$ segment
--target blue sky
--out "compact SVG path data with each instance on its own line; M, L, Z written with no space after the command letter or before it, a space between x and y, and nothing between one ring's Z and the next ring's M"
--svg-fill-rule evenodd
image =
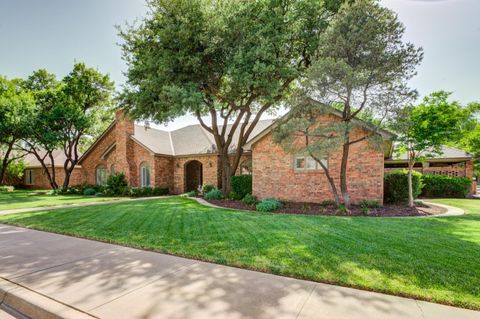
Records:
M118 85L125 81L122 72L126 67L121 58L120 48L115 44L120 41L115 26L125 24L143 16L147 10L144 0L0 0L0 74L11 77L24 77L39 68L45 68L61 77L68 73L75 61L81 61L110 74ZM418 75L411 81L411 85L419 90L422 95L436 90L443 89L454 92L453 97L461 102L480 101L480 0L382 0L383 4L398 13L400 20L406 25L406 40L424 48L425 56L423 63L418 69ZM185 116L169 125L168 128L175 128L188 124L197 123L193 117Z

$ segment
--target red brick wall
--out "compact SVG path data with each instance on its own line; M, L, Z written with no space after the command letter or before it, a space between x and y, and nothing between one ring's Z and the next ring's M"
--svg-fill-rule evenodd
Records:
M51 189L51 187L47 176L44 172L43 168L33 168L34 180L34 185L26 185L23 180L23 185L28 188L35 189ZM81 185L83 180L82 171L81 167L76 167L72 173L70 177L70 186L76 186ZM56 167L55 170L55 179L57 183L60 187L62 186L64 181L65 175L64 169L61 167Z
M300 172L294 170L294 155L284 152L281 146L274 143L271 138L271 134L269 134L253 145L253 194L260 198L274 197L283 200L303 202L318 202L333 199L332 192L323 170ZM364 141L351 145L348 166L348 189L352 202L356 203L363 199L370 199L383 202L384 154L382 150L376 150L369 147L368 142ZM340 193L340 188L339 184L340 176L341 152L336 152L329 157L328 162L330 173L334 178ZM355 129L352 133L352 140L362 136L367 133L360 129Z
M156 155L154 158L154 171L152 171L152 176L154 180L153 181L157 187L168 187L171 193L174 191L173 183L174 165L174 161L173 157L171 157Z
M122 172L122 167L117 163L118 145L116 145L114 149L109 152L105 158L101 158L102 154L112 145L116 142L117 138L116 133L116 127L114 127L101 138L94 147L81 161L83 180L84 183L94 185L96 182L96 169L98 165L105 165L110 174L112 164L115 165L116 172Z
M217 170L219 169L218 160L218 155L197 155L199 156L179 157L175 157L173 160L173 193L178 194L184 193L185 189L185 164L193 160L196 160L202 163L203 175L203 185L210 184L218 187L219 183Z

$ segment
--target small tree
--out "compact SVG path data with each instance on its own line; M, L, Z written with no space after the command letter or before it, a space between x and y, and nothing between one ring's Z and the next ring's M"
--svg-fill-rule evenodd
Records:
M86 140L91 141L89 137L98 134L98 128L112 116L107 112L110 108L113 89L113 84L110 80L108 75L104 75L94 69L86 67L84 63L76 63L72 71L61 81L57 81L55 76L44 70L35 71L24 83L24 87L33 92L36 104L36 109L28 133L24 138L24 150L34 155L41 164L53 189L59 188L56 179L54 150L62 150L66 156L63 165L65 178L62 187L68 188L71 174L79 161L81 144Z
M458 137L461 131L461 125L465 115L460 105L456 102L448 102L449 93L440 90L424 98L423 102L416 106L411 105L399 112L393 126L399 134L398 139L400 146L400 152L406 152L408 157L408 188L409 198L408 205L414 207L414 200L412 184L412 171L416 162L423 159L440 153L442 145L452 139L452 137Z
M422 52L411 44L402 42L404 28L393 11L382 7L375 0L357 0L343 5L333 21L320 37L319 58L312 66L301 86L301 93L304 97L298 105L293 105L292 109L298 108L297 114L301 114L304 107L310 108L310 103L336 108L340 113L340 122L331 124L329 128L324 126L321 130L335 132L327 137L319 139L319 143L324 144L332 137L336 142L341 138L340 148L342 152L340 175L340 188L342 199L346 206L350 207L350 199L347 187L347 169L350 146L368 139L377 138L376 129L362 138L351 140L351 133L356 118L372 117L376 118L377 126L396 109L404 106L416 94L406 86L406 81L415 74L415 68L422 58Z
M49 182L52 189L57 189L58 185L56 181L55 162L54 151L60 146L60 136L59 134L60 126L57 119L60 114L57 112L52 112L58 103L62 88L62 83L58 81L54 75L49 73L43 69L36 71L25 80L22 85L33 94L35 102L35 106L33 115L30 120L30 124L27 131L22 137L22 142L17 144L22 150L35 156L41 165Z
M63 80L64 85L59 96L58 102L51 111L54 115L55 121L59 129L58 134L61 146L67 160L63 163L65 175L63 188L68 188L71 175L80 157L80 148L83 141L90 135L94 135L98 134L97 128L108 121L112 114L107 111L111 110L112 95L114 86L108 75L104 75L94 69L86 67L84 63L76 63L72 71Z
M4 178L9 166L24 156L15 151L15 144L25 135L28 128L31 124L31 117L33 112L34 100L31 94L22 88L20 80L12 80L10 81L3 77L0 77L0 154L1 158L0 167L0 185L4 182Z
M262 115L275 109L278 104L287 94L292 84L310 65L316 53L319 37L343 0L316 1L306 0L273 1L269 0L249 1L225 0L218 1L200 0L185 0L175 1L160 0L149 2L151 9L150 15L138 27L130 27L122 32L124 57L128 64L126 89L123 95L124 106L134 118L149 119L164 123L184 114L193 114L204 129L213 135L215 144L212 150L218 153L221 161L222 187L225 193L229 192L231 176L235 174L243 152L243 148ZM204 116L210 116L210 125L204 120ZM234 141L234 132L238 134Z
M313 158L323 170L330 186L336 205L340 205L340 198L334 178L324 160L329 158L332 153L339 150L338 149L342 144L342 138L336 133L336 129L329 123L319 123L318 119L320 115L326 114L327 108L321 106L315 103L304 100L301 97L291 104L295 105L285 118L281 119L278 125L273 132L273 141L281 145L286 152L293 154L305 154Z

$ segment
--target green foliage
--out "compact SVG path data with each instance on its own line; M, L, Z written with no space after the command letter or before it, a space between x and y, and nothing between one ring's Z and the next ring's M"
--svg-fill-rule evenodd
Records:
M243 198L235 192L234 191L230 191L226 196L225 198L231 200L240 200Z
M274 198L268 198L262 200L257 204L256 205L256 210L262 212L271 212L276 210L282 207L282 203L278 200Z
M385 202L390 203L404 203L408 202L408 171L399 169L391 171L385 174L384 179L384 198ZM416 199L420 194L423 186L422 181L422 176L419 172L413 171L412 174L412 185L413 195Z
M202 189L202 193L205 194L212 190L216 188L214 185L206 184L207 185L203 185Z
M23 87L33 93L36 105L35 111L30 120L30 129L23 137L27 143L26 150L38 154L39 148L51 154L56 149L63 149L67 157L64 163L59 163L66 166L65 175L69 177L77 164L82 146L86 142L91 142L92 138L100 134L99 127L103 130L108 120L112 118L111 113L111 104L114 86L109 77L92 68L88 68L84 63L76 63L70 73L59 82L54 75L44 70L35 71L28 79L23 82ZM51 176L47 175L53 188L59 187ZM64 188L68 187L69 178L65 177ZM49 160L46 164L53 167L56 163L50 163L51 159L47 156Z
M290 103L293 107L286 119L277 126L274 141L282 146L289 153L310 155L318 162L343 148L348 149L352 144L367 140L372 148L380 148L384 146L382 137L378 134L368 134L365 138L351 139L351 131L360 125L370 128L373 132L377 131L382 122L378 119L392 114L392 110L402 107L415 96L415 91L408 88L407 82L415 73L415 69L422 58L422 52L411 44L403 42L404 28L393 11L381 6L376 0L358 0L345 3L334 18L324 33L319 36L319 56L308 71L298 90L291 95ZM349 203L348 190L345 186L348 179L346 166L340 168L340 190L347 207ZM329 178L329 171L327 165L322 165L336 200L339 196L333 177ZM340 121L319 121L318 116L333 112L340 116ZM371 119L372 123L362 123L354 120L360 118ZM341 157L347 157L349 152L343 152Z
M191 191L186 193L181 196L191 197L195 197L197 196L197 192L194 190Z
M242 201L245 205L252 206L256 204L257 202L257 198L251 194L246 194L242 200Z
M167 195L169 194L169 190L168 187L154 187L152 191L152 194L156 196L160 196Z
M359 202L359 206L362 208L381 208L382 206L379 202L375 200L371 200L365 199L366 200L362 200Z
M425 197L436 198L465 198L469 194L471 185L472 182L470 178L464 177L453 177L442 175L424 174L422 178L423 187L421 195Z
M93 196L98 192L93 188L86 188L85 190L84 188L83 195L88 196Z
M230 175L225 169L230 161L227 154L233 145L238 149L243 147L261 115L276 110L288 93L294 81L302 75L314 59L317 52L319 36L325 29L342 0L331 0L325 5L323 1L302 0L274 1L268 0L248 1L226 0L213 1L207 0L181 0L177 1L162 0L149 2L151 13L139 24L125 27L120 33L124 41L122 46L124 59L128 64L126 88L122 95L122 104L134 118L149 119L164 123L185 114L191 114L197 117L201 124L214 135L217 150L223 155L221 168L227 181L223 185L224 191L228 191ZM200 118L205 115L212 115L210 126ZM237 131L242 135L233 139L230 133L241 126ZM233 123L231 130L221 130L229 123ZM238 159L241 154L237 153L233 156Z
M343 215L348 213L348 209L345 204L342 203L337 206L337 213L342 214L343 214Z
M219 200L224 199L224 195L223 191L215 188L211 190L205 194L204 193L204 198L208 200Z
M105 191L110 194L114 195L118 195L125 194L128 189L128 184L124 173L118 173L114 175L110 175L107 179L107 181L105 187Z
M252 175L240 175L236 176L232 176L231 179L231 187L232 191L236 193L240 199L244 198L247 194L251 194L252 192Z
M23 88L20 80L8 80L7 78L0 76L0 184L4 183L5 178L9 183L21 176L22 171L16 170L17 154L13 154L14 145L22 138L24 138L32 124L31 119L34 109L35 104L32 94Z

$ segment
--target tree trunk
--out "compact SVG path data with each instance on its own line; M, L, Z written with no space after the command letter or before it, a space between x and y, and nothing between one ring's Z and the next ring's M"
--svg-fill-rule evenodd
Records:
M347 184L347 167L349 154L350 142L350 131L348 127L345 130L343 149L342 155L340 175L340 187L343 200L346 208L350 208L351 204Z
M2 164L0 168L0 185L2 185L4 181L5 175L9 162L9 157L11 152L13 148L13 143L12 143L10 144L9 144L6 152L2 161Z
M228 155L228 154L229 153L225 154L224 153L220 155L221 175L221 184L222 190L226 196L229 193L231 189L230 185L231 177L231 167Z
M413 208L414 204L413 188L412 175L414 163L414 159L413 161L411 158L409 154L408 167L408 206Z
M340 199L338 193L338 191L333 178L332 178L328 170L325 170L326 176L328 180L334 196L335 205L338 207L340 203Z

